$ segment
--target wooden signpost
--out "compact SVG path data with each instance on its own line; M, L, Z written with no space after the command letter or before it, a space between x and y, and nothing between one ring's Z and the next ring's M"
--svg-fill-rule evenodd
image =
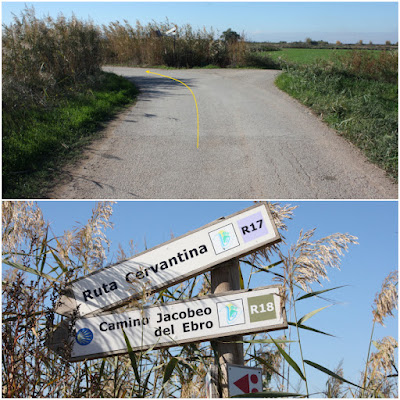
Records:
M242 341L243 337L239 335L228 337L228 340L222 341L215 341L214 343L218 353L218 361L220 373L219 380L220 397L228 397L228 385L227 364L235 364L244 365L244 359L243 344L238 342ZM221 264L211 272L211 289L212 293L216 294L240 289L240 284L239 259L232 259L225 263Z
M240 335L287 328L286 317L279 284L252 290L231 291L223 294L204 296L198 298L136 309L121 313L105 312L100 315L80 318L75 321L75 337L68 337L68 321L64 321L54 332L48 343L49 347L64 356L63 350L69 346L72 350L68 357L69 361L78 361L128 353L123 331L125 332L134 351L156 348L178 346L187 343L206 341L217 338L219 339L233 335Z
M65 288L54 312L75 318L63 321L48 338L47 345L53 350L72 362L128 353L125 334L134 351L170 347L191 343L212 340L218 355L218 366L211 366L207 382L208 396L229 397L236 390L243 393L261 391L261 378L254 384L249 374L237 377L233 373L232 367L244 365L242 335L288 328L280 285L275 285L249 290L240 290L239 258L276 243L281 240L268 207L267 203L259 203L225 218L221 218L203 227L144 252L128 260L102 269L72 282ZM111 311L139 297L145 293L152 293L183 281L211 269L211 295L135 309L119 313Z
M217 220L203 227L144 252L130 259L112 266L106 267L72 282L64 291L55 312L66 316L70 316L77 313L78 316L93 315L119 307L132 299L141 297L144 292L154 292L178 283L211 269L217 265L231 259L243 256L281 240L274 223L268 207L266 203L260 203L227 217Z

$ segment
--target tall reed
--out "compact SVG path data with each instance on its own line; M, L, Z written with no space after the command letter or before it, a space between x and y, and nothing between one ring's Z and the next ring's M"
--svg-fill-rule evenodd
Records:
M213 64L222 67L230 65L239 65L244 63L247 46L243 38L233 42L227 42L215 38L216 34L212 29L208 31L204 28L195 30L190 24L177 27L176 36L168 36L162 35L174 25L167 20L162 23L150 23L143 27L138 20L134 28L128 21L124 20L123 24L117 21L103 27L103 46L105 57L105 62L144 66L166 65L173 67L183 67L188 68Z
M99 71L102 58L99 29L91 21L86 22L73 17L68 19L61 15L55 19L49 17L42 19L36 18L34 8L26 8L19 17L15 16L13 23L7 26L3 24L2 46L3 102L3 110L22 109L25 104L38 104L44 106L48 105L52 97L56 95L61 89L81 83Z

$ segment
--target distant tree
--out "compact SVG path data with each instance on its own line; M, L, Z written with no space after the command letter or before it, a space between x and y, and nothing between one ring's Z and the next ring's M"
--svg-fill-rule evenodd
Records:
M369 45L373 45L373 42L371 41L369 41Z
M308 37L308 38L305 39L305 43L307 47L313 46L317 46L321 41L312 40L312 39Z
M229 30L224 31L220 37L220 38L226 42L236 42L240 39L240 35L236 32L231 30L231 28L227 29Z
M342 42L338 40L336 41L336 45L342 45Z
M385 45L390 46L391 45L391 41L389 40L388 39L385 43Z
M363 40L360 40L356 43L359 45L363 45Z

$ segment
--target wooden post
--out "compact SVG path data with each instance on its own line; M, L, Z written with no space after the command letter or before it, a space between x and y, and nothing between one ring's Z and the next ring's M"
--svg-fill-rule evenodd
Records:
M224 338L223 341L214 341L219 355L219 364L221 368L221 377L220 375L221 390L220 397L225 398L229 397L228 391L227 370L226 363L233 364L244 365L243 344L239 343L222 343L225 342L242 340L243 336L236 335L230 337ZM220 264L219 266L213 269L211 273L211 292L216 294L240 289L239 260L236 258Z

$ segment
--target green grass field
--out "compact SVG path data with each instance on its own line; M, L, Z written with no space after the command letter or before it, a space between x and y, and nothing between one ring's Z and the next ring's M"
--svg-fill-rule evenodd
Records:
M300 49L288 48L277 51L263 52L258 53L261 55L266 55L276 61L280 58L284 61L292 63L301 64L312 64L319 60L330 60L335 61L338 55L341 55L350 53L354 50L340 49ZM378 51L370 50L362 50L369 52L376 52L378 55Z
M134 101L138 93L136 87L126 79L110 73L101 73L96 84L74 91L69 95L63 94L58 101L46 110L39 107L3 113L3 198L33 198L46 197L46 190L57 175L65 161L72 159L81 153L82 147L98 136L98 130L102 123L110 119L118 110Z
M335 67L331 71L315 64L305 65L297 65L288 67L277 79L276 85L283 90L316 112L333 128L360 148L370 160L386 170L388 174L396 180L398 179L398 85L393 80L393 75L397 70L397 66L392 66L393 70L390 75L382 75L381 71L372 70L370 78L365 70L356 74L353 70ZM376 60L377 68L384 63L384 59Z

